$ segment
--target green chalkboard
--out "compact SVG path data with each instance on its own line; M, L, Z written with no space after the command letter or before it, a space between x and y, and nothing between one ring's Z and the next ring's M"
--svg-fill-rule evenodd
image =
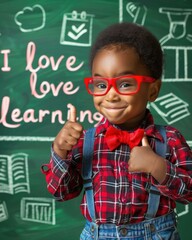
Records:
M100 120L100 116L93 107L92 100L85 90L83 82L83 78L90 75L89 66L89 55L90 47L96 36L101 30L113 23L125 21L135 22L145 26L155 34L161 43L165 54L165 67L161 93L157 101L149 106L158 124L171 124L182 132L190 146L192 146L191 124L192 120L192 103L191 99L192 85L192 0L171 1L163 0L156 1L142 0L52 0L0 0L0 6L0 159L0 238L4 240L16 239L21 240L28 239L39 240L64 239L78 239L84 224L84 218L80 215L79 206L81 196L73 200L63 203L54 201L52 197L47 191L44 177L40 171L40 166L49 161L51 143L59 130L68 118L68 103L75 105L77 109L78 120L87 128L93 126ZM179 227L183 240L191 240L192 236L190 232L192 219L192 205L178 205Z

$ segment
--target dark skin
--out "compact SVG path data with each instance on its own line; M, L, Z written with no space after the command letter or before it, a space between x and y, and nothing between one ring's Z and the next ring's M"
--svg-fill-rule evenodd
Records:
M153 83L142 83L139 92L133 95L119 95L112 86L107 95L93 97L95 108L112 123L118 125L123 129L130 130L137 128L141 123L145 115L147 103L155 101L159 92L161 84L161 80L157 80ZM128 48L125 50L118 50L114 48L99 50L94 59L92 69L92 75L95 76L106 77L111 78L130 74L139 75L150 76L150 72L142 62L134 48ZM131 172L144 172L149 173L160 183L162 183L166 175L166 160L161 157L154 152L149 145L147 138L145 135L142 140L142 146L134 147L131 151L128 170ZM76 111L75 107L71 105L70 117L55 139L53 146L54 151L63 159L66 159L67 154L78 141L82 133L83 129L80 123L76 122Z
M102 96L93 97L94 104L98 112L105 116L110 122L122 126L120 127L127 130L131 130L138 127L142 121L145 115L146 110L146 106L150 98L152 100L151 91L152 86L156 86L158 81L154 84L142 83L139 92L133 95L121 95L117 93L113 87L110 90L106 95ZM107 77L109 78L132 74L139 75L150 76L148 69L143 65L136 52L134 48L129 48L125 51L109 50L103 50L98 53L94 59L93 63L92 72L93 76ZM160 90L158 85L154 94Z

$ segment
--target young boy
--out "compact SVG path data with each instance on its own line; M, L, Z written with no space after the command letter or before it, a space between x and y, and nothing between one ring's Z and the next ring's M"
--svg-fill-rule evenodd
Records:
M92 77L85 78L85 84L88 92L93 95L94 106L103 116L102 121L98 124L91 138L76 120L76 107L71 106L70 118L55 138L52 149L52 155L50 163L46 165L48 169L43 171L46 176L48 190L58 201L66 201L79 195L83 187L84 182L85 192L81 205L81 211L87 221L80 238L85 239L168 239L180 239L176 226L176 221L174 211L177 201L187 204L192 201L192 156L191 151L185 140L179 131L170 126L160 127L154 124L153 118L150 112L146 107L148 102L153 102L157 98L161 85L161 79L163 63L162 50L156 38L145 28L131 23L121 23L110 26L100 34L91 50L91 65Z

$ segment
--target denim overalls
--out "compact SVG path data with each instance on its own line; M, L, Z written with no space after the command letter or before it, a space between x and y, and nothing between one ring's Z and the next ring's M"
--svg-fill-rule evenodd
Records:
M169 240L180 240L180 238L176 226L176 220L175 213L173 212L166 215L155 218L153 217L155 216L159 206L160 196L159 192L155 186L151 186L149 192L148 205L148 209L145 218L146 220L139 223L116 226L115 224L105 224L97 225L95 222L95 212L93 191L92 180L92 157L93 153L94 141L95 128L91 128L86 132L84 141L83 154L83 159L82 176L84 180L84 186L87 202L88 210L90 215L92 219L92 222L87 221L84 229L80 236L80 240L105 240ZM160 155L164 157L166 153L166 145L156 140L156 151ZM166 133L164 127L156 125L159 130L164 138L164 142L166 143Z

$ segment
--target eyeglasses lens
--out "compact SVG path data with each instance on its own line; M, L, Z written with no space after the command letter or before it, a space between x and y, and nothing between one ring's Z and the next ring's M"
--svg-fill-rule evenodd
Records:
M136 92L138 87L138 84L136 79L132 77L132 78L127 77L125 78L112 79L112 84L109 84L109 82L107 79L97 78L93 78L92 81L90 81L88 86L89 90L92 94L101 95L107 94L106 93L111 86L110 85L114 86L116 91L121 94L130 94Z
M125 77L127 78L121 78L116 81L115 82L117 88L119 93L126 94L130 94L136 91L138 86L138 84L135 78L131 78Z

